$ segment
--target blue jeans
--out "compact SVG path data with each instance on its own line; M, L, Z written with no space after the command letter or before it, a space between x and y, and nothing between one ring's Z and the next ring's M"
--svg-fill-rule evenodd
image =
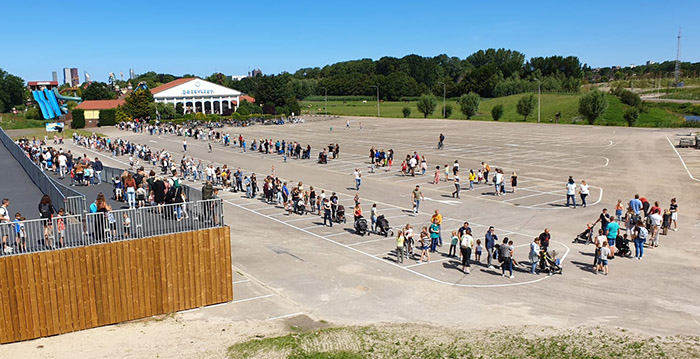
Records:
M511 276L512 274L513 276L512 265L512 259L509 257L505 258L501 266L502 270L502 273L505 274L506 269L509 270Z
M127 202L130 208L135 206L135 191L133 187L129 187L128 189L127 187Z
M438 238L431 238L430 249L431 252L435 252L438 242Z
M566 206L568 207L570 203L570 199L573 203L573 206L576 207L575 195L569 194L567 194L567 199Z
M441 247L443 243L441 227L441 223L439 226L438 224L438 230L440 231L438 235L438 243Z
M642 258L643 254L643 247L645 240L641 239L636 239L634 240L635 250L635 257L638 258Z
M472 190L473 190L473 187L474 181L469 181L469 189Z
M356 190L359 190L361 183L361 179L357 178L356 180L355 178L356 186Z
M531 272L532 274L536 274L537 259L537 257L532 257L531 260Z
M333 225L333 221L331 218L331 211L329 210L324 210L324 220L323 224L326 225L327 222L327 220L330 225L331 228Z
M417 199L415 200L414 201L415 206L414 210L414 214L417 214L419 210L420 201L421 200Z

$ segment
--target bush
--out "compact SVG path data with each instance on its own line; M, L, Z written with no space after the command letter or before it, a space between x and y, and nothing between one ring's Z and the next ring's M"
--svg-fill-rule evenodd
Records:
M448 104L446 105L445 105L443 110L444 112L444 118L449 118L451 115L453 111L453 109L452 105Z
M423 114L425 119L426 117L434 112L437 105L437 99L434 95L430 94L425 94L420 97L417 103L417 109Z
M38 109L33 107L31 108L29 108L25 114L25 119L41 120L41 116Z
M408 118L411 114L411 109L408 107L404 107L402 110L402 111L404 118Z
M518 114L524 116L524 121L526 121L528 116L533 112L536 104L536 100L534 94L529 94L531 95L526 95L520 98L516 106L516 110Z
M495 106L494 106L491 111L491 114L494 121L498 121L503 115L504 111L504 107L503 104L499 104Z
M114 126L116 123L116 109L104 109L99 111L99 119L98 124L100 127L105 126Z
M459 98L458 103L459 103L461 112L469 119L473 116L478 113L478 111L481 99L479 95L473 92L468 93L470 94L464 94Z
M628 105L632 107L639 107L642 103L642 101L639 95L628 90L623 90L621 91L620 91L618 96L623 103Z
M584 95L579 99L579 113L586 118L589 124L594 124L595 120L599 117L604 114L608 107L608 103L607 99L603 93L596 89Z
M84 111L81 109L73 109L72 114L72 116L71 127L75 129L84 128L85 126L85 122Z
M633 127L635 124L639 116L639 112L637 108L633 107L631 107L625 111L623 116L629 127Z

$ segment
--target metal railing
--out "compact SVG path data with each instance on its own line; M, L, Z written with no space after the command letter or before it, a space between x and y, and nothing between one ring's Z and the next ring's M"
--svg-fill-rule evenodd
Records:
M30 178L43 194L49 195L51 197L52 203L57 204L65 203L66 196L55 184L48 175L27 156L26 152L15 143L6 133L1 127L0 130L0 141L15 159L22 167Z
M56 216L49 220L39 219L0 224L0 232L3 242L3 248L0 255L11 255L76 247L155 236L219 227L224 226L222 199L214 199L201 201L188 202L113 211L62 216Z

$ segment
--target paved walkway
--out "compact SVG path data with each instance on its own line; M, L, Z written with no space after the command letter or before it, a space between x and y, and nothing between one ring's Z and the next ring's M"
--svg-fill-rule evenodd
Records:
M0 200L7 197L10 201L9 211L12 220L14 217L14 213L19 212L28 219L38 219L39 215L37 206L43 194L39 189L32 181L21 166L10 153L4 145L0 144Z

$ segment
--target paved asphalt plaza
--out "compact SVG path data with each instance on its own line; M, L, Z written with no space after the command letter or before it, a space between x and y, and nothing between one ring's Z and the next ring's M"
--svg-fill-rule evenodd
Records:
M338 193L340 203L347 208L348 223L327 228L317 214L287 215L280 206L245 197L239 193L223 193L226 223L231 226L234 273L234 302L189 312L190 319L217 317L248 319L272 319L304 314L338 324L362 324L380 322L422 322L469 327L520 324L564 326L591 325L617 326L657 334L700 334L700 281L697 277L700 227L697 200L700 196L700 150L674 149L675 135L688 130L408 119L338 118L331 120L312 118L303 124L223 129L236 139L241 133L250 145L252 139L283 139L312 145L312 160L287 159L286 164L281 156L214 144L210 154L205 143L189 138L187 155L217 165L242 168L246 175L256 172L259 182L274 168L276 175L293 185L302 180L304 186ZM627 203L636 192L667 209L671 197L679 198L679 230L660 237L660 247L646 250L642 262L622 257L611 261L608 277L592 273L593 246L571 242L606 207L613 213L618 198ZM444 217L442 228L445 244L432 255L430 263L411 260L395 263L395 237L357 236L352 227L355 167L363 172L359 198L367 218L373 202L394 228L411 223L417 232L429 223L431 213L438 208ZM507 236L515 242L515 259L523 263L511 280L481 264L474 264L469 275L458 270L458 258L447 257L449 234L466 221L470 223L475 239L483 239L488 226L494 226L500 239ZM516 170L519 184L516 193L495 197L492 186L477 185L473 191L461 191L461 199L452 199L453 181L431 184L435 165L451 164L459 159L463 189L467 188L466 171L479 169L482 161L504 170L507 179ZM552 245L563 261L563 275L529 274L527 264L528 244L547 226L552 232ZM183 137L145 135L102 127L99 132L149 145L154 150L164 149L181 159ZM565 182L569 176L592 185L588 208L565 208ZM399 173L401 160L414 151L427 158L429 170L425 176L405 177ZM395 151L394 169L370 171L368 157L370 147ZM316 155L331 142L340 144L340 157L324 165L316 163ZM419 184L425 196L417 216L412 215L411 190ZM127 158L100 156L106 165L125 167ZM436 149L439 133L446 135L444 150ZM76 155L91 152L66 144Z

